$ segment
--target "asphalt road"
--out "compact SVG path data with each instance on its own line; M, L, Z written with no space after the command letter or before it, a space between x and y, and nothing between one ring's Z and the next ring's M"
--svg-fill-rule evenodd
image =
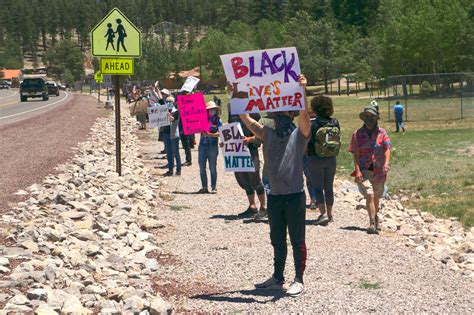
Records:
M97 99L88 95L61 92L60 97L52 96L49 101L32 100L27 102L19 102L18 90L0 90L0 214L10 209L9 204L21 201L22 198L14 194L17 190L24 189L35 183L40 183L45 176L55 173L55 166L66 162L75 155L73 148L80 142L87 139L90 129L96 118L110 113L97 104Z
M64 91L60 91L60 95L56 96L50 95L49 100L44 102L41 98L32 98L25 102L20 101L19 89L10 89L8 90L0 90L0 126L20 121L46 112L65 103L70 98L70 94Z

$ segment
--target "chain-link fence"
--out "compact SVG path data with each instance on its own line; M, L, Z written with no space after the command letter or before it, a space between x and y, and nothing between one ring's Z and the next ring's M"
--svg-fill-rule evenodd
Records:
M405 120L416 121L461 119L474 116L474 73L439 73L437 74L428 74L412 75L392 76L387 78L387 98L388 120L394 120L393 107L397 101L403 104L405 108Z

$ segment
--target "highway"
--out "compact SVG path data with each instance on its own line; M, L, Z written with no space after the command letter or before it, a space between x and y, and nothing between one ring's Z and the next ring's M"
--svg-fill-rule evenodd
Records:
M70 97L70 93L61 90L59 96L50 95L48 101L44 101L40 98L32 98L25 102L20 101L19 89L10 89L8 90L0 90L0 126L20 121L46 112L55 108L56 107L66 103Z

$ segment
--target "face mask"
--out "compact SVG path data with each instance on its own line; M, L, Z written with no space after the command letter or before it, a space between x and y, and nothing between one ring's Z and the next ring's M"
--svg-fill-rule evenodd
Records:
M168 109L173 109L174 108L174 104L171 102L166 102L166 105Z
M215 116L217 112L215 109L211 109L209 112L210 117L211 116Z
M277 135L281 138L283 138L289 136L293 131L296 127L293 123L293 118L289 116L283 115L278 115L274 118L275 124L275 128Z
M376 125L377 121L376 117L364 117L364 120L363 120L366 126L367 125L368 127L372 127Z

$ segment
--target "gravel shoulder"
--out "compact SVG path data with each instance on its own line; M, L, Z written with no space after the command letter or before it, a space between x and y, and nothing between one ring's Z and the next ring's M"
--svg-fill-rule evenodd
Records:
M397 233L387 231L378 236L367 235L365 231L367 218L365 210L356 210L355 205L363 203L362 198L346 192L347 182L338 181L336 191L335 222L327 227L313 225L317 212L308 211L306 233L308 256L305 278L306 292L298 298L289 298L280 292L255 290L253 284L265 280L273 271L272 262L273 252L269 238L269 227L266 221L244 220L237 219L236 215L247 207L245 193L238 186L232 173L224 173L221 154L218 160L218 195L200 195L194 194L200 187L197 148L193 151L193 166L183 168L181 177L163 178L160 194L163 200L159 208L161 221L167 228L162 229L159 236L161 248L172 258L172 263L164 264L157 276L158 285L177 311L208 312L384 312L429 312L472 313L474 309L474 281L450 270L444 265L405 246L402 237ZM140 131L142 159L150 167L166 164L166 160L159 159L163 144L156 142L156 130ZM288 283L294 277L292 253L290 244L285 274ZM156 169L157 174L166 171Z
M0 127L0 151L2 155L0 162L0 213L8 211L8 204L22 200L19 196L14 195L19 189L23 189L39 181L47 175L54 173L55 167L71 158L74 153L73 147L78 143L87 139L91 127L97 117L106 113L104 109L96 107L95 99L90 96L73 94L66 104L56 107L52 110L34 117Z

